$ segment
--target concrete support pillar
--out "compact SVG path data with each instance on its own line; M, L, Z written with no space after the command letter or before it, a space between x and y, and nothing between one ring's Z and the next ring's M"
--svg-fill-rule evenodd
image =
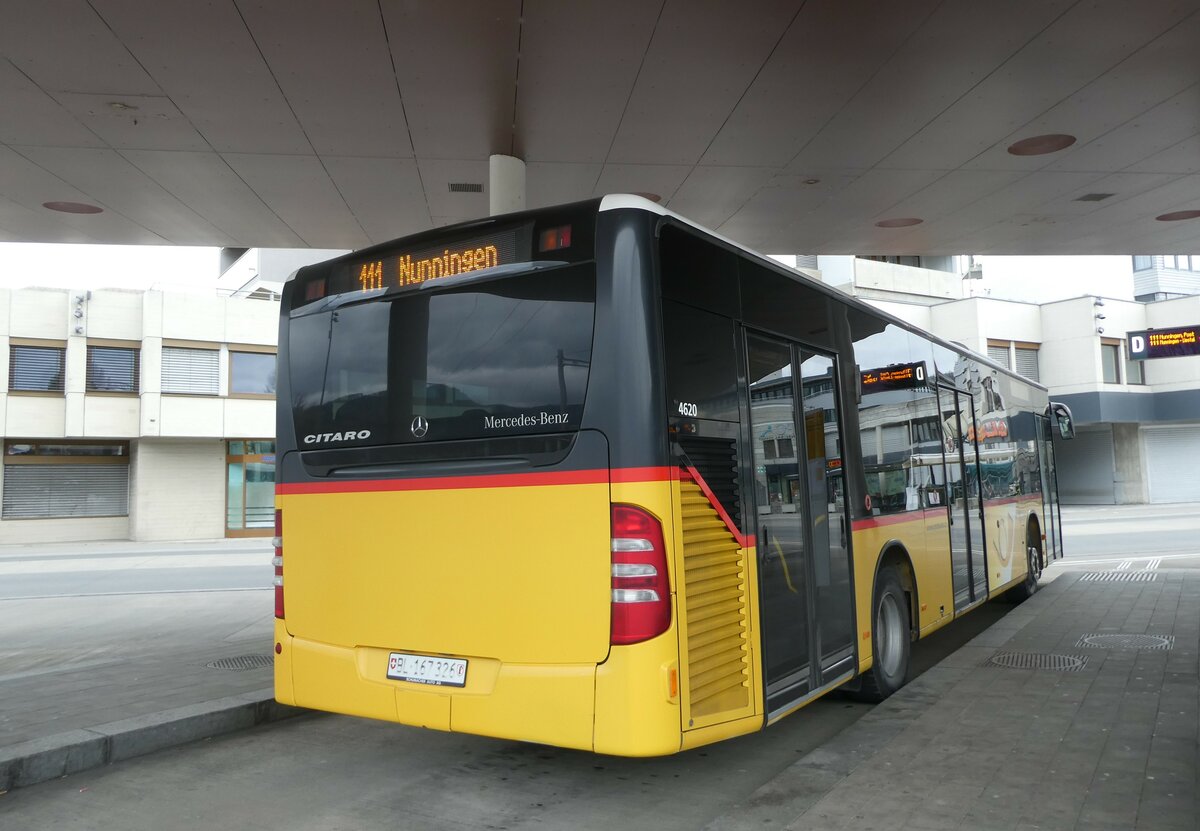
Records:
M1139 504L1148 502L1148 485L1144 473L1144 462L1140 432L1138 423L1113 423L1114 465L1114 494L1116 504Z
M523 160L505 155L491 155L489 159L489 205L490 215L494 215L524 210L526 202L526 167Z

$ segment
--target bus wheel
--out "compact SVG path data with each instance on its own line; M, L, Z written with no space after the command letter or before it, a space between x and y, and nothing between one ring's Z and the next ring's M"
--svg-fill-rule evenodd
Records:
M886 567L879 572L874 592L872 645L873 649L873 667L862 677L861 696L870 701L882 701L902 687L907 680L911 650L911 630L908 600L895 567Z
M1040 537L1036 533L1032 525L1027 531L1026 549L1027 553L1027 574L1023 583L1015 587L1008 592L1008 597L1013 602L1021 602L1027 599L1037 591L1039 581L1042 571L1042 558Z

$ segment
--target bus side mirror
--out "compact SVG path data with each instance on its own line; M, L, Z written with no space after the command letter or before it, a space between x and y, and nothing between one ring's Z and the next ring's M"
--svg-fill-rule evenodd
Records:
M1069 408L1067 405L1059 402L1051 402L1049 407L1053 420L1057 423L1059 434L1061 439L1066 440L1073 439L1075 435L1075 430L1073 417Z

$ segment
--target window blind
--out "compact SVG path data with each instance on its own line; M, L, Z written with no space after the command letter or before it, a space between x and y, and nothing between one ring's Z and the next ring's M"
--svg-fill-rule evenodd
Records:
M87 391L107 391L136 392L138 388L139 355L137 350L132 348L123 348L91 346L87 352Z
M123 464L24 464L4 466L2 518L9 519L124 516L128 515L128 489L129 467Z
M1016 372L1020 375L1034 381L1040 381L1038 357L1038 350L1034 349L1017 347L1015 351L1016 353Z
M1009 350L1007 346L998 346L988 345L987 350L987 357L1007 369L1011 368L1009 357Z
M65 349L60 347L14 345L10 345L10 369L9 390L14 391L43 391L62 392L64 388Z
M162 392L167 393L214 395L219 394L219 375L218 362L219 352L215 350L175 347L162 347Z

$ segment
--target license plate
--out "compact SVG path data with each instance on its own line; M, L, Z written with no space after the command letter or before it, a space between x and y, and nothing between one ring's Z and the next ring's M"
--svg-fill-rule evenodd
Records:
M468 661L464 659L445 658L394 652L389 655L387 674L389 679L406 681L430 685L464 687Z

